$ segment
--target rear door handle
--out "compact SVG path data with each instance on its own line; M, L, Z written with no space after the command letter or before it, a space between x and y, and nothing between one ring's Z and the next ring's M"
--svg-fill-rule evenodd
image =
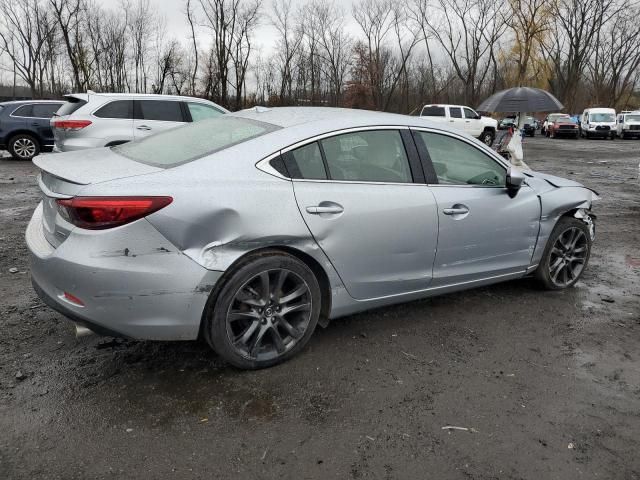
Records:
M337 205L331 206L323 206L317 205L319 206L310 206L306 207L306 211L311 214L338 214L344 211L343 207Z
M446 215L460 215L469 213L469 209L466 207L457 207L453 208L447 208L442 211Z
M139 130L143 130L147 131L151 130L151 127L145 125L141 125L136 128Z

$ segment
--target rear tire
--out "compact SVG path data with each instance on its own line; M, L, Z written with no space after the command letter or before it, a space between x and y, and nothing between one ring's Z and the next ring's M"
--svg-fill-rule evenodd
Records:
M9 140L7 149L14 159L30 161L31 160L40 153L40 145L38 140L33 136L26 134L18 134Z
M319 283L313 272L305 263L290 255L276 251L268 251L249 256L230 272L223 284L208 304L204 320L203 333L208 343L219 355L233 366L243 369L257 369L270 367L288 360L304 348L316 328L321 310L322 295Z
M495 133L489 130L486 130L481 134L480 139L484 144L490 147L492 146L495 139Z
M589 260L592 242L589 229L583 221L570 217L562 217L555 226L549 238L539 265L535 273L536 278L543 288L550 290L559 290L572 287L580 278Z

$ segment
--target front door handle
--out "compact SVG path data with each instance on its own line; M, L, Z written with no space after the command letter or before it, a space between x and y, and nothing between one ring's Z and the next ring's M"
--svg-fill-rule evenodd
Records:
M453 206L455 207L443 209L443 213L446 215L463 215L469 213L469 209L467 207L463 206Z
M338 214L344 211L343 207L338 205L326 206L316 205L318 206L310 206L306 207L306 211L311 214Z
M142 130L147 131L151 130L151 127L145 125L141 125L137 127L138 130Z

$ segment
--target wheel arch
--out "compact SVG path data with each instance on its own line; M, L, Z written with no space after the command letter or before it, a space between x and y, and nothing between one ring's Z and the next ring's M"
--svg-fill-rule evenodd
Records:
M35 131L23 128L13 130L5 136L5 144L7 148L9 144L16 136L21 135L28 135L34 138L38 143L41 150L43 146L43 141L40 135Z
M201 317L199 333L199 338L204 336L203 327L205 324L205 318L210 308L215 304L218 295L220 291L229 277L245 264L250 261L253 257L277 253L283 253L294 257L302 262L311 269L317 279L320 286L322 301L320 316L318 324L323 327L328 326L332 304L331 285L328 274L321 264L312 256L295 247L280 245L265 247L260 247L245 253L239 257L227 268L210 293Z

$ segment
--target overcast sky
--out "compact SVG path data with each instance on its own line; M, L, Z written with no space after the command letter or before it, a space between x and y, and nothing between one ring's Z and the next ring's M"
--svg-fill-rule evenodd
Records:
M156 12L165 17L167 26L167 37L174 37L179 40L190 39L190 33L184 10L185 0L150 0L152 4L156 7ZM272 0L264 0L261 16L262 20L260 26L256 31L254 38L256 49L267 55L272 52L275 47L277 31L271 26L269 20L272 10ZM351 6L354 0L335 0L344 8L347 19L347 28L351 29L353 34L357 34L356 30L357 26L352 18L351 11ZM204 44L209 43L206 30L201 30L198 35L198 40L200 44ZM294 8L305 4L306 0L292 0L292 4Z

